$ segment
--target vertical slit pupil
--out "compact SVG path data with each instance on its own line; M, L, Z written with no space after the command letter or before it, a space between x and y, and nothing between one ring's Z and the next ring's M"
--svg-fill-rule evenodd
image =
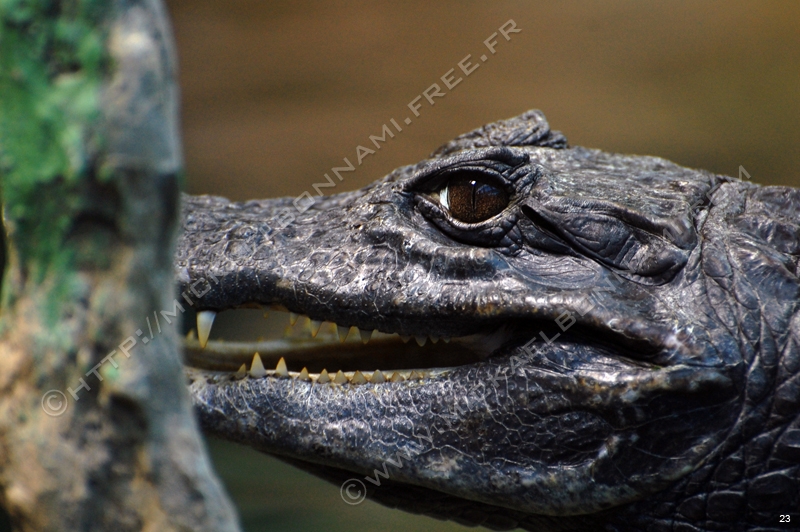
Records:
M446 184L449 209L452 216L460 221L467 223L476 223L484 221L502 212L508 205L509 200L506 191L495 183L492 179L478 172L463 172L449 179Z

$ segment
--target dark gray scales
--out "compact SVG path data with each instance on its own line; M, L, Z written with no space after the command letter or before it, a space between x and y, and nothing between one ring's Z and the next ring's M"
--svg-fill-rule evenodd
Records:
M657 157L629 156L570 146L562 134L551 130L540 111L531 112L483 127L449 142L424 161L397 170L361 190L319 198L301 214L289 198L232 203L223 198L183 196L183 227L174 264L183 291L202 285L209 291L193 303L199 311L220 311L246 306L276 306L317 320L427 340L425 347L390 341L333 345L321 355L333 377L337 360L356 353L367 379L337 384L304 380L288 355L289 378L270 370L258 378L199 363L188 369L194 399L204 431L271 453L337 483L388 469L380 487L367 482L368 497L393 507L496 529L561 530L798 530L800 518L800 189L769 187L683 167ZM420 373L401 382L381 382L371 371L410 356ZM283 228L288 212L295 220Z

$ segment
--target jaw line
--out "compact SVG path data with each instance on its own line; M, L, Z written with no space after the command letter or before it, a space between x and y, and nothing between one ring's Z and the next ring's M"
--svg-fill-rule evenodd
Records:
M405 337L376 331L360 339L357 331L340 327L338 340L335 324L324 323L318 335L293 336L289 334L294 326L287 327L284 338L252 341L233 341L211 340L202 347L193 329L183 341L185 365L201 372L228 374L241 378L248 375L252 377L292 378L316 382L324 369L333 378L340 370L348 382L362 384L373 380L373 371L380 370L384 377L375 372L377 382L390 379L411 380L440 376L453 368L477 363L492 355L508 340L510 334L508 327L502 326L488 332L446 339L422 337Z
M274 311L283 316L292 315L282 338L237 341L207 340L205 346L199 341L193 329L184 340L185 365L202 371L253 377L298 378L315 382L324 369L331 376L341 372L348 383L355 377L358 384L372 381L372 371L381 370L387 380L396 372L401 380L440 376L455 368L479 363L490 357L509 355L508 347L538 338L537 331L544 331L550 320L517 318L503 324L497 324L496 316L491 316L483 327L477 326L478 332L469 335L444 338L421 336L400 336L396 333L373 331L367 334L356 327L342 327L330 321L314 322L308 317L292 313L280 304L264 305L254 303L238 307ZM217 311L198 311L198 330L203 330L201 314L211 315L205 334L206 339ZM584 340L594 345L598 339L593 335L588 337L583 333ZM562 334L549 332L550 339L558 338ZM629 360L621 351L618 356ZM384 382L379 374L376 382ZM637 363L650 363L640 359ZM582 329L579 323L575 330Z

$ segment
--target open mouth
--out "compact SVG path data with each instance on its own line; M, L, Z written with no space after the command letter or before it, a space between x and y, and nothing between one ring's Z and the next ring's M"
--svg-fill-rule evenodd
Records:
M316 384L357 385L417 381L443 376L454 369L485 362L488 357L507 355L514 346L520 347L528 341L545 342L550 346L578 343L597 353L611 356L627 366L656 367L663 352L659 346L640 339L632 339L618 333L577 323L566 328L554 321L531 318L518 318L474 324L472 334L440 338L432 335L406 336L392 331L366 330L327 321L319 321L289 311L284 306L252 304L219 312L201 311L187 317L187 323L196 322L197 326L189 331L184 340L185 362L187 366L215 374L226 379L263 378L292 379Z
M436 377L455 367L479 362L500 346L508 337L503 327L492 332L451 338L441 338L429 336L401 336L396 333L375 330L371 331L319 321L274 306L267 309L235 309L222 312L202 311L196 313L197 327L190 330L184 341L185 364L194 368L231 374L235 378L289 378L317 384L358 384L412 381Z

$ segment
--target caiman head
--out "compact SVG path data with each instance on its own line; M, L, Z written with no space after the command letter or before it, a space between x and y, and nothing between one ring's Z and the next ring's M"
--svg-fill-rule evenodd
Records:
M353 479L341 488L343 497L357 498L366 487L370 498L411 510L497 528L521 526L546 530L672 526L679 522L715 530L729 521L758 524L798 506L800 321L798 317L798 190L760 186L679 166L661 158L617 155L567 145L565 137L551 130L540 112L532 111L515 118L491 124L453 140L420 163L397 170L361 190L324 197L322 193L292 198L234 203L220 197L183 197L183 228L175 261L183 305L197 309L199 338L187 340L187 370L201 425L207 432L272 453L330 479ZM215 313L246 307L279 309L309 318L315 335L321 321L335 323L343 338L295 334L283 339L246 343L206 342Z

